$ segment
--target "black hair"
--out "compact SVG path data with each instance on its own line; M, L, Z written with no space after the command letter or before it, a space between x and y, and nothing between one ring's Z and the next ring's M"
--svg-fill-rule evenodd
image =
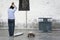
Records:
M14 7L12 6L10 6L10 9L14 9Z

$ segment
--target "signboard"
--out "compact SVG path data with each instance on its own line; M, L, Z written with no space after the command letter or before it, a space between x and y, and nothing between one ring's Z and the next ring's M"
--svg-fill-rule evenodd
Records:
M19 11L29 11L30 9L29 4L29 0L19 0Z

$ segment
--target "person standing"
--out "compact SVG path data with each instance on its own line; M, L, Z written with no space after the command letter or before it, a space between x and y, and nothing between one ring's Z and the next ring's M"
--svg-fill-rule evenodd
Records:
M15 18L14 14L17 9L17 8L14 3L13 1L12 3L8 10L8 26L9 36L14 36L14 32L15 24Z

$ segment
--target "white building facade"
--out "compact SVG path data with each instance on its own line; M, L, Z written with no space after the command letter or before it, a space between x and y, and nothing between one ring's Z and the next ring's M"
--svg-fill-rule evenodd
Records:
M32 25L32 23L35 23L36 25L38 25L38 19L39 17L50 17L50 18L56 19L56 20L60 20L60 0L29 0L29 3L30 3L30 11L27 11L27 23L28 23L28 27L27 28L38 28L38 26L35 27L31 26ZM0 0L0 20L1 20L1 22L7 22L7 19L8 19L8 13L7 13L8 9L12 2L14 2L17 7L17 11L15 12L15 18L17 19L15 21L16 21L16 29L21 29L21 28L23 29L26 28L25 25L26 24L26 11L19 11L18 8L19 7L19 0ZM2 30L3 28L7 28L7 27L2 27ZM31 25L29 26L29 24ZM22 25L22 24L24 24ZM36 22L36 23L35 22ZM19 25L19 26L18 26Z

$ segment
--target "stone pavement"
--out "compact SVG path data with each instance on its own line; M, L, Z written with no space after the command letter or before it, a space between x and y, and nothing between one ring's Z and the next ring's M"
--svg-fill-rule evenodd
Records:
M24 30L15 30L15 33L22 32L24 32L24 34L20 36L16 37L12 38L14 37L9 37L8 34L8 30L0 30L0 40L60 40L60 31L52 31L52 33L42 33L38 30L26 30L22 29ZM29 31L33 31L35 34L36 35L35 38L28 38L27 35Z

